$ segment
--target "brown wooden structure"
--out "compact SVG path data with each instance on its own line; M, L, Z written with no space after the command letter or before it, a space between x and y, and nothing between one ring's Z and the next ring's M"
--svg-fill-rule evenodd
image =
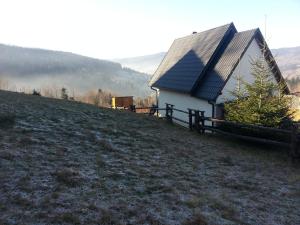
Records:
M112 97L112 103L111 107L114 109L120 108L123 109L129 109L132 104L133 106L133 96L122 96L120 97Z

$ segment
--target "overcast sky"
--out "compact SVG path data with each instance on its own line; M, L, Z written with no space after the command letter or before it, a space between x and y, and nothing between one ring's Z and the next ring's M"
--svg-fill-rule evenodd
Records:
M249 1L235 0L204 0L147 0L60 0L0 0L0 43L29 47L33 47L67 51L98 58L107 59L145 55L168 50L172 42L176 38L190 34L194 31L201 31L233 22L239 31L259 27L265 35L265 14L267 18L267 42L271 48L300 46L300 0L253 0Z

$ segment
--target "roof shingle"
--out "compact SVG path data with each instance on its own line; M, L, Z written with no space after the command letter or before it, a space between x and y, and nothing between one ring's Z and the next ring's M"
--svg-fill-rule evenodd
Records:
M253 39L255 33L257 29L236 33L213 68L206 73L204 78L197 88L194 94L196 97L205 99L210 100L215 100L218 96L224 85L226 81L239 61L245 51Z
M169 50L165 57L150 81L150 85L156 87L169 89L184 92L190 92L201 74L211 59L216 50L222 42L229 30L235 30L233 23L209 30L199 33L194 34L181 38L175 40Z
M216 100L233 71L246 50L254 38L261 44L264 40L259 29L255 29L238 33L232 23L226 25L177 39L173 43L165 57L152 77L150 82L150 86L180 92L188 93L195 97L211 101ZM284 81L277 65L271 53L266 46L267 50L266 59L273 71L275 76L278 81ZM289 93L287 86L285 92Z

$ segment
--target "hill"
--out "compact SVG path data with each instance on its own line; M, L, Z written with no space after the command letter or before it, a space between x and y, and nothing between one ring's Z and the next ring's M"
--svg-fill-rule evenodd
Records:
M100 108L81 103L1 91L0 92L0 224L168 224L214 224L218 225L257 224L297 224L300 220L299 210L300 184L300 168L289 163L286 153L273 147L264 146L260 147L244 143L226 140L221 137L197 134L155 118L122 111Z
M293 84L294 91L300 91L300 47L294 47L290 48L283 48L275 49L271 50L280 69L283 75L288 81L292 81L294 79L297 84ZM120 63L124 66L132 68L138 71L146 72L149 74L153 74L159 65L163 58L166 53L164 52L155 54L131 58L126 58L113 60Z
M55 87L62 88L63 86L70 90L74 90L77 94L81 94L87 91L100 89L122 95L131 95L139 97L144 97L150 94L150 88L146 85L150 76L127 68L123 68L119 63L96 59L70 53L40 49L24 48L14 46L0 45L0 79L9 81L12 89L19 90L23 88L31 89L45 89Z
M285 48L273 49L272 52L285 78L290 79L288 80L294 79L299 77L300 79L300 45L299 47Z
M162 60L166 53L164 52L160 52L162 53L158 53L150 55L140 56L128 58L114 59L112 60L119 63L126 67L131 68L137 71L138 71L152 75L155 71Z

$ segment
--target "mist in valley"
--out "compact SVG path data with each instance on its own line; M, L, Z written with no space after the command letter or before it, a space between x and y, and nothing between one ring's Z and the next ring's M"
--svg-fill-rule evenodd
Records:
M35 89L45 95L58 95L62 87L67 89L70 96L75 95L80 96L90 91L100 89L104 91L109 92L115 95L129 95L143 98L151 95L151 90L148 86L149 75L127 68L123 68L121 64L105 60L101 60L65 52L52 51L48 50L16 47L14 46L0 45L0 50L3 54L0 54L0 89L30 93Z

